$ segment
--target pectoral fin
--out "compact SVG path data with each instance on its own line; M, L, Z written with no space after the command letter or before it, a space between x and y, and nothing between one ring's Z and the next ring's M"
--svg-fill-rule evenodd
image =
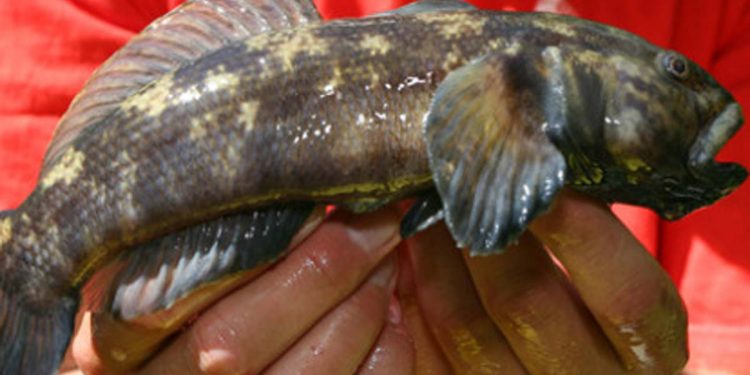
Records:
M488 55L448 75L437 91L427 119L425 132L429 158L436 186L444 205L446 222L459 246L469 248L472 255L498 252L518 237L532 219L547 209L555 195L564 184L566 165L563 156L548 139L543 129L545 122L544 98L548 91L545 76L546 68L538 53L527 52L518 54L500 53Z
M314 206L310 204L297 204L274 208L265 208L244 214L225 217L167 236L135 249L120 261L125 265L117 271L107 295L93 318L95 330L95 347L108 367L120 371L130 371L137 367L165 340L192 316L254 274L280 257L288 247L292 238L311 215Z
M426 229L444 219L443 203L441 198L435 190L431 190L422 196L414 203L401 222L400 232L402 238L408 238L417 233Z

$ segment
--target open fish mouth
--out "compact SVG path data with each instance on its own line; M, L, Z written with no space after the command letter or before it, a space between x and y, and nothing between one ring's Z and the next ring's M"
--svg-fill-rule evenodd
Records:
M711 204L729 194L742 184L748 176L747 170L742 166L736 163L720 163L714 159L721 149L743 125L743 118L740 106L736 103L731 103L699 134L690 150L688 166L694 180L686 184L675 184L670 187L667 183L667 190L676 201L669 205L668 209L663 210L662 215L666 218L672 220L678 219L698 208Z

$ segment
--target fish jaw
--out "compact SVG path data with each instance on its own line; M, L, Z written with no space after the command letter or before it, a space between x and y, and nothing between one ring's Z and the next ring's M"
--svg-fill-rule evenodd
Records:
M738 163L721 163L713 160L723 147L741 127L744 121L741 108L738 103L732 102L725 107L714 120L699 133L689 152L688 170L695 180L695 184L679 203L669 205L659 212L663 217L669 220L676 220L701 207L706 206L730 194L740 186L748 178L748 171Z

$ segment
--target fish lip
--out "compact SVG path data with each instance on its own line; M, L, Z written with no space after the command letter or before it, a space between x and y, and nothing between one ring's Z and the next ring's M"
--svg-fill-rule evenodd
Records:
M737 132L741 128L744 121L741 108L737 102L731 102L710 124L701 131L690 150L688 168L691 174L698 179L697 183L703 187L706 195L712 197L707 200L716 200L729 194L745 181L747 177L747 172L744 167L736 163L724 163L718 162L714 159L723 147Z
M714 159L721 149L734 135L742 126L744 121L741 108L738 103L734 102L727 105L725 109L706 127L700 132L689 152L689 165L694 168L699 168L711 165Z
M701 130L689 151L688 172L692 177L690 182L679 184L673 184L673 189L681 195L675 204L663 206L660 211L661 216L669 220L676 220L685 216L695 210L711 204L728 195L740 186L748 177L747 169L736 163L718 163L715 158L719 152L741 127L743 123L742 111L738 103L732 101L712 120L710 124Z
M741 165L737 163L720 163L712 160L697 171L693 171L693 180L674 187L679 194L674 201L654 209L664 218L670 221L678 220L696 210L714 203L730 194L746 181L748 177L748 171ZM674 190L670 193L675 194Z

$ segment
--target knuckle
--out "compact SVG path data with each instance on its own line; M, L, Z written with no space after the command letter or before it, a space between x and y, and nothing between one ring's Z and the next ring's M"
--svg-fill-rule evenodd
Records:
M323 287L334 287L340 284L343 280L343 276L341 272L337 272L336 264L328 252L315 250L305 254L303 262L303 267L307 269L309 273L315 277L321 285Z
M687 312L681 298L673 285L667 283L650 288L646 287L632 288L616 294L602 310L601 314L606 320L619 325L642 326L659 317L659 326L668 331L682 331L687 329Z
M511 316L526 315L530 309L534 309L537 306L546 304L551 290L554 290L554 281L542 275L537 275L538 277L530 278L523 283L519 284L511 288L486 288L481 292L485 307L490 314L497 316Z

